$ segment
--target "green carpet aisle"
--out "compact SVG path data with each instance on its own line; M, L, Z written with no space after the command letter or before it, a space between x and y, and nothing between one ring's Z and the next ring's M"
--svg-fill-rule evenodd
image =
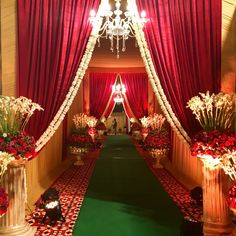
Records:
M144 161L139 155L128 136L109 136L102 151L98 160L83 202L80 213L73 232L75 236L138 236L152 236L156 235L165 236L179 236L180 232L180 227L182 216L179 210L162 187L157 181L146 165Z

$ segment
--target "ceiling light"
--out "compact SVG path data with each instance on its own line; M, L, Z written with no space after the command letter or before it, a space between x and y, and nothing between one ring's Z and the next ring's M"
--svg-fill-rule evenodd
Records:
M104 0L102 3L102 10L101 17L105 18L105 20L100 28L98 35L98 46L100 46L100 38L105 38L110 40L110 49L113 53L115 48L117 54L117 58L119 58L120 48L120 39L122 42L122 51L123 53L126 49L125 41L130 37L135 37L135 33L133 27L133 22L139 23L143 26L146 21L146 13L142 10L141 18L137 19L135 15L133 4L135 4L134 1L128 1L127 9L124 13L120 10L121 4L121 0L115 0L115 10L111 12L111 8L108 0ZM90 11L90 21L94 26L98 24L98 18L96 18L94 10Z

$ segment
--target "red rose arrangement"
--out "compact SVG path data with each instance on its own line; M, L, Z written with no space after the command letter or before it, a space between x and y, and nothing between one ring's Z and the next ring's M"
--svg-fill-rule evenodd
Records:
M191 153L194 156L208 155L214 157L212 158L217 158L221 156L230 151L232 151L231 152L236 150L236 137L234 134L224 131L213 130L209 131L201 131L199 132L192 138Z
M2 217L7 211L7 207L8 209L9 203L7 197L7 193L5 191L1 186L0 189L0 217Z
M147 149L169 149L170 147L170 143L167 132L164 130L158 132L155 130L154 130L150 132L149 133L146 138L144 143L144 147Z
M230 208L235 209L236 209L236 183L234 183L229 190L229 194L227 198L226 199L227 202Z
M75 133L74 133L70 135L69 140L69 144L70 146L74 146L83 148L87 148L91 146L93 142L91 136L87 134Z
M32 136L28 136L24 131L17 131L19 132L11 133L1 133L0 136L0 150L11 154L15 157L16 160L23 159L29 160L33 158L36 155L35 148L36 147L34 138Z

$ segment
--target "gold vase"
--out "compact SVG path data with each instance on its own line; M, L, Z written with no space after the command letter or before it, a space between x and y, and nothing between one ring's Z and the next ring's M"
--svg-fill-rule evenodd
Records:
M83 148L78 147L74 146L69 146L69 150L72 155L75 155L76 159L76 162L75 160L74 165L79 166L84 165L84 161L82 159L83 152Z

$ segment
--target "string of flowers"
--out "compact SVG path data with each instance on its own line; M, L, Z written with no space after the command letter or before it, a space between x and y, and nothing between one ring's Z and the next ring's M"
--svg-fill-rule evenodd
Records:
M188 146L191 141L190 137L188 135L181 125L178 119L174 113L168 101L162 88L161 84L157 75L155 69L150 52L148 48L146 39L143 31L142 26L137 19L139 19L139 14L135 0L128 0L129 2L133 2L133 9L135 13L132 17L136 40L139 47L141 56L143 60L150 83L156 96L162 110L167 120L170 124L172 128L180 138L181 138Z
M102 0L100 5L96 16L98 24L96 24L93 28L87 44L85 52L82 58L74 79L68 93L67 94L65 99L59 109L57 113L51 122L46 130L40 137L37 141L36 144L36 151L39 151L50 139L56 131L60 125L69 109L79 89L84 75L88 67L89 62L90 62L95 45L98 37L98 33L100 29L102 22L103 18L102 15L104 7L103 5L107 1L103 0Z

